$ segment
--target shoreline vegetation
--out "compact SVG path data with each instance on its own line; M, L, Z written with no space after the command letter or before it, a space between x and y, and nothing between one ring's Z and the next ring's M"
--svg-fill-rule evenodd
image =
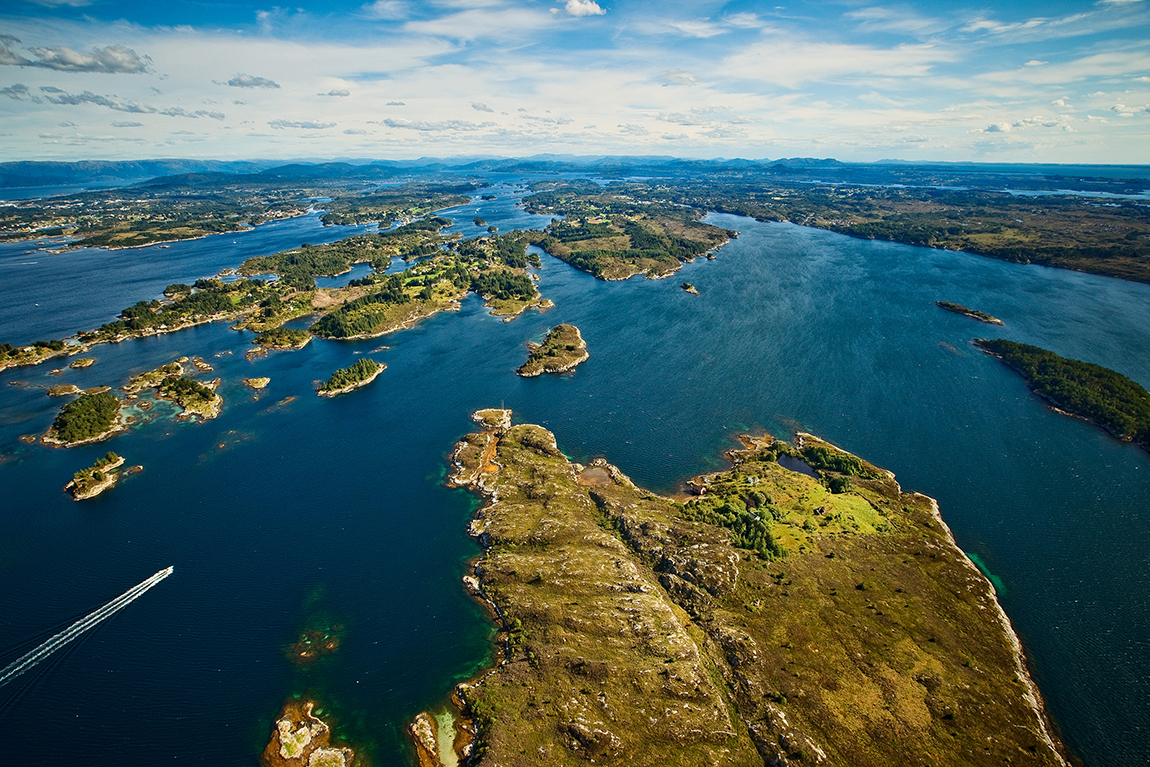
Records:
M453 733L438 732L440 748L449 744L472 765L580 764L618 759L636 765L905 763L914 756L965 766L1021 760L1029 764L1065 765L1014 635L990 584L956 545L931 498L902 491L891 475L808 434L792 446L768 436L740 436L743 448L727 452L732 468L701 477L707 494L685 501L657 496L640 488L602 458L586 467L566 460L551 433L535 425L510 426L510 410L487 410L473 416L484 427L455 446L449 485L468 488L485 500L469 528L484 550L465 582L501 628L497 665L478 680L455 687L464 715ZM817 467L816 478L779 466L779 455L803 455Z
M527 343L530 353L527 362L516 370L517 375L524 377L536 377L544 373L557 374L568 372L589 358L586 344L578 328L570 324L560 324L550 330L541 344Z
M945 301L936 301L935 305L943 309L984 323L996 325L1004 326L1005 322L989 314L954 303Z
M74 500L78 501L93 498L114 486L118 481L121 468L125 462L124 458L113 452L108 452L103 458L99 459L89 468L76 472L70 482L64 487L64 491L70 491Z
M1150 393L1138 383L1117 372L1098 365L1063 357L1038 347L1005 340L974 339L974 343L985 352L997 358L1023 377L1031 391L1052 406L1056 412L1082 419L1101 427L1120 440L1135 443L1150 453Z
M320 385L317 390L317 395L323 397L333 397L348 393L369 384L386 369L386 365L365 357L360 359L348 367L337 370L328 380Z

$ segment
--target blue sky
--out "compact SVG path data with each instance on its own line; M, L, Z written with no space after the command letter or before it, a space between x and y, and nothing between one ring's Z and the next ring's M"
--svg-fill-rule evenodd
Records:
M865 161L877 159L1150 163L1150 0L961 3L945 2L647 2L643 0L448 0L300 3L291 6L207 1L6 0L0 8L0 143L5 159L76 159L166 157L265 158L326 157L398 158L554 153L766 158L813 156Z

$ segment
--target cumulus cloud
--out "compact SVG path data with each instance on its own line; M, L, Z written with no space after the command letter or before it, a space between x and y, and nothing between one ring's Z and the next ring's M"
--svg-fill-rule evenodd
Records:
M603 15L607 12L593 0L567 0L563 10L569 15L579 17L598 15ZM556 13L560 9L551 9Z
M191 112L178 107L164 109L159 111L159 114L170 116L193 118L194 119L204 117L216 120L222 120L226 118L223 113L216 111L198 110Z
M389 118L378 123L391 128L412 130L422 132L460 131L474 131L496 126L494 122L475 123L459 120L452 120L436 122L428 121L412 121Z
M659 79L666 85L681 85L692 86L696 84L696 78L692 73L679 69L676 68L667 70L660 75Z
M282 86L270 79L240 73L228 80L226 84L233 87L278 89Z
M1033 128L1057 128L1067 132L1074 132L1073 128L1069 125L1067 116L1053 119L1036 116L1011 123L1003 122L991 124L977 132L988 133L1004 133Z
M346 97L350 96L350 91L346 89L333 89L325 93L316 93L320 96L337 97Z
M649 135L649 131L645 127L635 124L628 123L624 124L620 124L617 126L622 134L629 136L644 136Z
M143 73L148 71L151 60L148 56L140 57L134 50L118 44L92 49L91 53L81 53L64 46L28 48L35 60L24 57L12 50L12 46L21 41L12 35L0 35L0 65L46 68L59 71L109 73Z
M116 121L111 123L111 127L122 128L141 127L144 125L142 123L133 121Z
M267 123L271 128L279 130L287 128L292 128L312 130L319 130L333 127L337 124L333 122L301 121L277 119Z
M343 129L343 133L349 135L364 135L368 133L368 131L364 129L349 128L344 130Z
M1123 104L1116 104L1110 108L1110 111L1117 113L1120 117L1132 117L1137 114L1150 114L1150 105L1136 106L1127 106Z
M204 117L217 120L226 119L222 112L202 110L189 111L179 107L161 109L135 101L125 101L113 96L97 94L87 91L77 94L72 94L53 86L42 86L40 90L46 100L53 104L73 106L91 104L122 112L137 114L157 114L195 119Z
M77 125L70 121L63 121L58 123L58 127L77 127Z
M385 104L388 106L406 106L405 102L399 101L390 101Z
M0 89L0 95L16 100L21 100L25 98L29 98L33 100L39 100L30 94L30 90L25 84L17 83L10 86Z
M494 110L485 104L481 102L472 102L471 105L472 108L477 111L490 113L494 113Z

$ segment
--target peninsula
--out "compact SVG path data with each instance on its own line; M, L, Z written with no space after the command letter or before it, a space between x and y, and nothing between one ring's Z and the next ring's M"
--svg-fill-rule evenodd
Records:
M1001 320L989 314L954 303L945 301L936 301L936 306L948 311L985 323L1003 326L1005 323Z
M386 365L379 363L372 359L364 357L348 367L337 370L328 380L320 385L317 391L317 396L328 397L333 397L347 393L367 385L386 369Z
M534 377L546 373L561 373L569 371L589 358L585 342L576 326L568 324L560 324L550 330L541 344L527 343L530 353L528 361L515 372L522 377Z
M932 498L902 491L891 475L808 434L794 446L768 437L740 437L744 447L727 453L733 468L701 478L706 494L693 500L665 498L643 490L602 458L586 468L563 457L552 434L537 425L509 425L509 412L482 411L484 430L466 436L455 448L451 484L471 489L487 501L470 525L485 551L466 580L502 629L498 666L479 680L456 688L477 738L458 749L475 765L620 763L640 765L808 765L1003 764L1066 765L1060 746L1053 740L1016 639L988 581L958 549ZM779 465L779 455L807 456L821 467L816 478Z
M64 487L64 491L70 491L76 501L90 499L102 493L115 485L118 480L120 467L124 464L125 459L113 452L108 452L104 457L98 460L90 467L75 473L72 480Z
M1117 372L1101 366L1063 357L1038 347L1005 340L975 339L974 343L987 353L998 358L1022 376L1034 393L1048 402L1059 412L1083 419L1102 427L1123 441L1133 441L1150 452L1150 393L1138 383Z

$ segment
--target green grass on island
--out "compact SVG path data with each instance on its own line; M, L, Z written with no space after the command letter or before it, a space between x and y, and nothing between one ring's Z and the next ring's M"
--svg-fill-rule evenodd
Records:
M84 394L72 401L65 404L55 419L49 432L49 436L68 445L96 439L100 436L110 434L116 423L122 402L108 391L92 394Z
M1005 340L976 339L975 343L982 349L999 358L1023 377L1032 391L1067 413L1095 422L1121 439L1133 441L1150 451L1150 393L1138 383L1113 370L1094 364L1066 358L1038 347Z
M733 233L701 222L704 211L659 203L638 203L629 197L606 190L591 182L539 182L534 186L538 191L524 201L527 211L539 214L563 214L564 220L554 219L542 234L533 233L533 241L549 254L601 279L625 279L637 274L662 278L677 271L683 263L703 255L727 242Z
M73 493L74 497L79 500L91 497L114 483L116 478L115 473L124 462L122 457L113 452L109 451L105 456L97 460L92 466L75 473L72 480L65 488Z
M261 332L253 339L252 343L258 346L275 349L300 349L311 340L312 335L305 329L277 327Z
M484 549L472 584L494 605L500 629L499 664L482 682L459 688L479 735L470 765L514 767L538 764L543 753L549 765L628 764L667 767L707 764L968 765L1062 763L1031 700L1032 687L988 582L958 550L926 496L904 493L888 474L807 434L796 447L767 438L742 437L745 449L728 452L734 468L699 478L704 496L680 500L650 494L601 458L585 468L569 463L547 430L533 425L503 426L489 416L487 430L469 435L456 447L454 484L469 487L489 501L471 524ZM785 469L776 460L783 452L804 455L822 467L817 478Z
M577 327L569 324L560 324L550 330L541 344L528 344L531 352L526 363L517 370L518 375L526 377L538 376L543 373L560 373L571 369L588 359L587 346Z
M364 357L347 367L335 371L330 378L318 387L317 393L321 395L344 393L367 383L384 370L386 366L372 359Z

